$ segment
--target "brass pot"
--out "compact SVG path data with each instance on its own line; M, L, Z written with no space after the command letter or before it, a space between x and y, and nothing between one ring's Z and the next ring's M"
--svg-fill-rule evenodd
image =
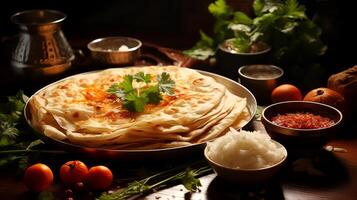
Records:
M61 23L67 17L64 13L52 10L30 10L24 11L12 15L11 20L13 23L17 25L20 31L18 35L17 43L12 53L11 64L17 73L22 74L26 74L26 76L54 75L62 73L70 67L75 56L60 27Z

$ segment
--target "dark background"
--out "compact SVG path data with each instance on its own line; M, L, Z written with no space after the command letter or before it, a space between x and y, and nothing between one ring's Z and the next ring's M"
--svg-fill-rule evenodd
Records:
M186 49L192 46L199 38L198 30L203 30L208 33L212 31L213 17L208 13L207 6L214 0L141 0L91 1L69 1L65 0L43 1L38 0L30 1L11 0L3 3L0 9L0 23L1 53L0 71L3 77L3 72L7 70L10 50L6 43L13 36L18 32L17 28L10 20L11 15L20 11L32 9L52 9L64 12L68 16L62 26L63 31L73 48L85 49L85 45L90 41L99 37L119 35L135 37L143 41L161 45L167 47L179 49ZM322 0L300 0L299 2L306 6L308 16L316 21L323 30L322 38L328 46L328 51L321 59L321 65L329 75L353 66L357 61L356 40L356 22L355 9L352 1ZM231 6L252 15L251 0L227 0ZM2 80L1 86L6 85Z

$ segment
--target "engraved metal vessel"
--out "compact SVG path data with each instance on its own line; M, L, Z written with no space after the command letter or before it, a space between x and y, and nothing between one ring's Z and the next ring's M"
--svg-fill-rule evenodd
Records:
M70 67L75 57L72 50L61 29L60 25L66 17L64 13L52 10L30 10L26 11L22 11L11 16L11 21L18 26L19 30L17 43L12 53L11 64L17 73L24 74L28 76L54 75L62 73Z

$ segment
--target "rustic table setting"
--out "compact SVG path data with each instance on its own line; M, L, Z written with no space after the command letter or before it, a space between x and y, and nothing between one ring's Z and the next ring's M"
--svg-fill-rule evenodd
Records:
M188 191L180 181L176 181L156 187L140 195L134 195L132 199L172 200L177 199L260 199L286 199L290 200L300 199L309 200L322 199L331 200L338 199L353 200L357 198L357 142L356 133L357 129L353 117L345 119L334 136L325 146L314 149L306 149L303 145L298 148L288 149L288 159L279 173L267 182L253 185L239 184L223 180L210 168L203 154L203 149L195 149L189 154L151 159L132 160L122 159L107 159L93 158L87 155L79 154L51 144L40 144L41 149L53 153L37 152L36 149L16 154L10 159L3 159L9 155L7 147L0 147L0 193L1 199L66 199L68 187L61 183L58 176L60 166L70 160L79 160L85 162L88 166L105 165L112 170L114 177L113 182L109 190L109 194L115 190L126 187L129 182L141 180L156 173L165 172L177 173L187 168L205 167L210 169L198 177L201 185L195 192ZM35 78L15 72L10 63L11 49L14 45L13 38L4 38L2 42L1 53L0 83L3 93L1 101L6 101L5 96L16 94L19 90L23 90L25 95L30 96L39 89L53 82L68 76L84 72L105 69L109 67L119 67L114 65L110 66L93 62L88 49L84 46L91 40L82 38L71 41L75 57L69 70L54 76L45 76ZM143 42L141 57L131 65L136 66L163 65L175 65L217 73L221 72L215 68L215 63L199 61L186 56L179 50L164 47L159 44L153 44L149 42ZM38 162L43 163L51 167L54 174L54 182L49 188L40 193L30 191L23 182L24 171L27 166ZM262 133L269 134L262 123L260 115L263 107L258 106L257 113L249 125L244 129L261 131ZM74 199L95 199L100 197L103 191L76 192L70 196ZM33 139L38 139L31 129L25 124L25 133ZM17 156L24 156L23 162L18 162Z

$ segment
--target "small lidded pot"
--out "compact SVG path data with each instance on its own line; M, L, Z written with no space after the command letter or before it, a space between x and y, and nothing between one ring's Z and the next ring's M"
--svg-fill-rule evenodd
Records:
M247 87L253 94L256 98L259 105L265 105L270 103L271 99L271 93L278 84L278 82L284 73L282 69L273 65L269 65L258 64L254 65L249 65L243 66L238 69L239 80L241 84Z
M137 39L132 38L128 37L108 37L96 39L90 42L87 46L91 53L92 59L96 62L103 64L122 66L126 66L133 65L136 60L140 57L141 53L140 48L141 50L142 42Z

